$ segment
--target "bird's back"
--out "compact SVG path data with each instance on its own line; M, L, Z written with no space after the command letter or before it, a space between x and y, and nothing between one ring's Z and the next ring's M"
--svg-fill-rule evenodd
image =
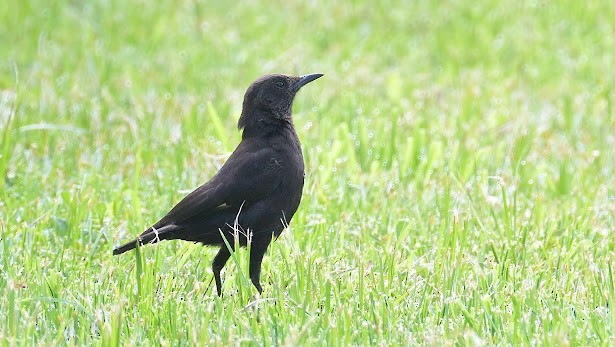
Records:
M213 178L180 201L169 213L153 226L154 229L166 228L165 239L180 239L212 245L223 245L220 231L229 236L237 229L245 233L249 230L256 236L263 234L279 236L284 228L288 225L298 208L301 199L304 180L304 164L300 144L294 129L290 128L265 137L244 138L220 170ZM230 191L225 186L229 184L241 188ZM243 245L248 240L240 234L240 241ZM151 227L142 234L151 232Z

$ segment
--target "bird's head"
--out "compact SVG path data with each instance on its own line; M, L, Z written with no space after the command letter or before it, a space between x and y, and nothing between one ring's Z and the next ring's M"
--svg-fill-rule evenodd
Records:
M299 89L308 83L324 75L317 73L297 77L278 74L263 76L252 83L247 90L244 97L242 113L238 122L238 126L240 129L257 125L258 123L273 124L280 121L291 121L292 113L292 106L294 98Z

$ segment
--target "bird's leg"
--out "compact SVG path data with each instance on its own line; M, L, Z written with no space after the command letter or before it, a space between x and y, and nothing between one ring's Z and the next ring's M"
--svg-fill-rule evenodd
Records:
M214 278L216 283L216 287L218 296L222 296L222 292L221 271L227 261L231 255L228 248L224 244L219 250L213 261L212 265L212 269L214 274Z
M251 246L250 255L250 261L249 270L250 278L253 284L256 288L261 295L262 293L262 287L260 283L260 278L261 266L263 258L269 244L261 245L255 245L254 242Z

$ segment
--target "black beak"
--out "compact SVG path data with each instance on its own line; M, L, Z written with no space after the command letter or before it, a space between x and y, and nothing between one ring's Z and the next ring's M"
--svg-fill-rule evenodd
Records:
M292 88L295 92L305 85L323 76L323 74L321 73L316 73L314 74L310 74L302 76L300 76L300 79L294 84L293 84Z

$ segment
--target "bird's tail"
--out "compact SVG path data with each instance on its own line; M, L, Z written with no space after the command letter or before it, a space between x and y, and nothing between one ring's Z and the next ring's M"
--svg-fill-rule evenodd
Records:
M162 227L158 229L150 228L144 232L137 238L113 250L113 255L118 255L133 249L137 247L138 244L142 245L150 243L156 243L160 241L172 238L174 230L178 230L176 225L168 225Z
M139 243L138 239L135 239L121 246L114 249L113 251L113 255L118 255L133 249L137 247L138 241Z

